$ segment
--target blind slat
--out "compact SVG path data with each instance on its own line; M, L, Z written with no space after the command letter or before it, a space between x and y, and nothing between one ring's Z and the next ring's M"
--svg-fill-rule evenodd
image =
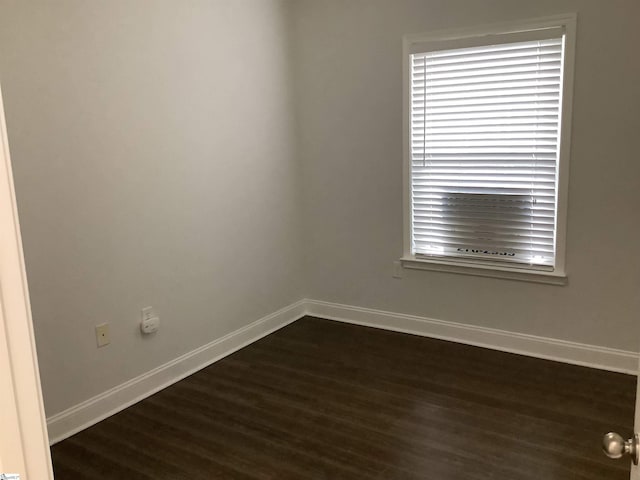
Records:
M483 51L470 51L466 53L459 53L455 55L439 55L435 52L431 52L430 56L415 54L415 63L428 62L435 64L453 64L468 61L503 59L525 57L529 55L559 54L561 51L561 43L555 43L553 44L531 46L527 44L521 48L503 49L496 48Z
M510 72L499 74L490 74L485 72L477 77L472 76L445 78L440 80L431 78L428 82L429 87L434 88L440 87L449 89L468 86L474 88L482 85L489 87L499 84L504 84L510 82L527 81L531 82L538 81L551 81L560 77L561 73L560 67L554 69L540 70L533 70L529 72ZM424 88L427 84L426 78L422 77L412 79L412 86L415 88L420 87Z

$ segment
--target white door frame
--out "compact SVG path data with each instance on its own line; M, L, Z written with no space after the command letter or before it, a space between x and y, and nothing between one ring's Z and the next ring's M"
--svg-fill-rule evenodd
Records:
M636 396L635 409L634 428L634 432L640 432L640 373L637 378L636 387ZM631 469L630 480L640 480L640 466L638 466L631 464ZM640 362L639 364L639 373L640 371Z
M19 473L21 480L52 480L53 476L45 415L42 398L29 298L10 158L2 95L0 90L0 380L0 424L2 428L0 435L0 473Z

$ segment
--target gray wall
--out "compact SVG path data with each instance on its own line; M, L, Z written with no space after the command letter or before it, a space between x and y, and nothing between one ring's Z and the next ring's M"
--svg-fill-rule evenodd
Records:
M4 94L44 392L49 416L243 326L303 297L375 308L637 351L640 273L638 202L640 163L634 141L640 131L637 48L640 43L640 2L616 0L392 0L201 0L0 1L0 79ZM402 102L401 39L404 34L570 12L579 12L573 139L570 182L567 263L570 285L561 287L433 272L406 271L403 280L392 279L392 264L402 253ZM152 304L161 316L162 328L154 338L142 338L138 331L139 309ZM95 348L94 325L110 321L112 345L102 349Z
M21 1L0 0L0 79L2 83L47 415L54 414L294 302L301 297L297 165L293 154L292 97L286 2L276 0L238 1L109 0ZM138 327L141 306L154 305L161 318L161 329L154 338L141 338ZM93 326L104 322L111 322L111 346L97 350Z
M637 351L639 339L640 271L638 196L640 189L640 161L637 145L640 123L639 63L638 59L640 2L616 0L412 0L304 0L296 3L295 56L300 158L302 162L305 197L307 285L311 298L593 344ZM573 136L569 196L567 260L569 286L561 287L435 272L406 270L403 280L392 279L392 262L402 255L402 35L537 17L578 11L578 27Z

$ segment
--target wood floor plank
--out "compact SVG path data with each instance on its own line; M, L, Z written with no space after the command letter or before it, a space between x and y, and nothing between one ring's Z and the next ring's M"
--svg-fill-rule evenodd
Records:
M632 433L636 377L420 337L305 317L112 417L52 447L56 480L139 479L196 480L217 479L252 480L463 479L565 480L629 479L629 462L609 460L598 450L603 433L613 429L626 436Z

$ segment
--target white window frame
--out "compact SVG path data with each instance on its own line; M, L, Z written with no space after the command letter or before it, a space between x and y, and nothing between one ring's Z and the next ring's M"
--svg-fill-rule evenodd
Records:
M408 268L502 278L560 285L567 284L567 275L565 261L568 186L572 115L574 72L577 14L566 14L515 22L500 23L469 28L446 30L420 34L412 34L403 36L403 221L404 225L402 266ZM431 258L417 257L411 253L412 236L411 199L411 162L410 135L411 89L410 55L413 45L427 43L442 43L442 49L446 49L447 42L472 39L492 35L500 35L561 26L565 30L564 64L562 94L559 155L558 162L556 218L556 250L555 265L553 271L534 270L506 264L502 265L490 264L486 262L447 258Z

